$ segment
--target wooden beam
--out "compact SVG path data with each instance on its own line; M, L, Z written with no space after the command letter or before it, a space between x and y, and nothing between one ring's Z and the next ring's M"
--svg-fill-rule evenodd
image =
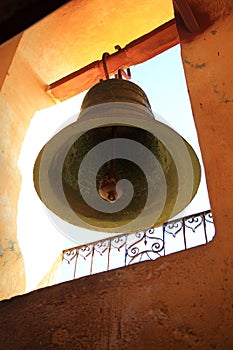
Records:
M174 46L179 43L179 39L176 27L175 19L173 19L139 38L133 41L115 53L108 56L107 59L107 64L109 75L113 75L120 69L124 69L128 67L142 63ZM88 89L92 86L99 82L100 79L104 79L105 75L102 60L98 60L63 78L49 85L47 91L54 100L63 101L80 93Z

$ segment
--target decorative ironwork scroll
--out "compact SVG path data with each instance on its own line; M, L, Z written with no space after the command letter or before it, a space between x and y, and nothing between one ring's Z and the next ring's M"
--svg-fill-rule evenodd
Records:
M132 234L125 234L78 247L74 247L63 251L63 267L66 266L62 281L79 277L128 265L133 263L137 263L148 260L154 260L162 256L190 248L196 246L205 244L212 240L215 234L214 224L211 211L204 212L165 223L162 227L150 229ZM73 271L73 273L67 273L67 264Z
M126 254L127 260L127 264L133 263L136 258L137 262L138 262L146 260L153 260L163 255L164 241L163 237L161 238L156 236L156 229L153 228L142 232L138 232L134 234L135 238L132 243L127 246Z

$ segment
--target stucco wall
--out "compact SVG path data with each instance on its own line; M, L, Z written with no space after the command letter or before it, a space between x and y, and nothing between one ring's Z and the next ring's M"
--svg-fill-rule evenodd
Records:
M223 259L216 257L215 242L211 244L159 259L154 262L147 262L132 266L99 274L36 291L24 296L16 297L9 301L0 302L0 325L1 349L66 349L70 348L83 350L124 349L147 350L214 349L231 350L233 346L232 329L232 287L231 278L232 274L231 257L227 254Z
M233 188L232 183L233 163L232 154L233 104L232 63L233 41L233 13L218 6L221 10L215 22L195 37L187 34L182 26L179 27L182 43L182 53L187 82L204 161L210 198L216 229L216 238L207 245L171 255L157 260L84 278L41 290L0 303L0 329L1 349L139 349L159 349L163 350L178 349L216 349L229 350L233 349L232 325L233 321L233 254L232 221L233 206L232 202ZM221 2L211 1L216 4Z
M17 209L18 199L21 181L21 176L17 166L17 163L21 145L31 118L37 110L53 104L52 100L48 96L42 88L41 83L26 64L16 54L8 68L8 73L4 80L0 94L0 119L1 123L0 134L0 165L1 169L0 178L0 206L1 210L0 231L0 299L8 298L13 295L20 294L25 291L25 281L23 257L18 245L17 232ZM2 57L4 57L4 46L1 51ZM28 215L30 215L30 208L28 208Z

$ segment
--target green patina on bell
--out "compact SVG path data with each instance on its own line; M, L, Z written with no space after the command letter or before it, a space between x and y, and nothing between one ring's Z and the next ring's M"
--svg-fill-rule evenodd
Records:
M48 142L41 151L36 161L34 169L34 182L36 190L45 205L63 219L73 224L98 231L119 232L133 232L162 224L187 206L196 193L200 182L200 165L196 155L192 148L183 138L168 127L154 120L149 102L143 90L134 83L123 80L113 79L100 82L88 91L83 101L80 116L75 124L67 127ZM120 179L128 180L133 188L133 196L130 202L123 208L116 212L106 212L93 207L85 199L84 193L88 198L92 197L93 188L89 185L95 178L95 189L102 199L111 206L126 195L127 187L124 191L116 186ZM137 149L132 148L132 160L117 155L114 144L115 140L131 140L141 145L157 159L158 165L154 165L153 158L145 155L143 161L143 169L135 162ZM108 160L97 169L91 165L102 162L102 154L95 154L85 171L81 171L81 166L87 155L97 146L109 140L113 140L112 145L105 150ZM167 132L169 138L174 137L174 142L168 141L173 148L166 146L163 140ZM117 116L114 105L127 108L122 110L127 117L121 115ZM179 159L181 146L189 163L183 165L182 152ZM155 125L161 134L162 141L152 130L151 126ZM188 166L191 170L191 181L183 174ZM144 121L137 117L137 108L139 113L147 114ZM179 191L183 189L186 193L191 184L189 195L180 195ZM148 192L153 188L153 196L148 203ZM55 174L58 166L61 174L60 178ZM139 163L143 160L138 153ZM108 111L102 112L101 106ZM113 116L110 112L113 107ZM109 115L109 125L108 118L104 114Z
M112 226L114 222L124 224L129 222L139 215L139 213L144 209L144 215L154 207L159 205L160 197L160 182L161 184L160 174L153 172L152 164L147 163L147 169L142 169L131 161L124 159L115 159L115 173L122 179L128 179L134 187L134 195L132 200L128 206L119 212L111 214L98 211L90 207L84 200L80 193L78 181L78 173L81 163L87 152L100 143L105 141L111 137L111 126L91 130L82 135L71 147L65 159L63 169L63 187L68 201L72 209L82 215L84 220L91 223L94 218L101 221L105 222L106 228ZM173 208L176 197L178 186L178 178L175 164L169 153L160 141L147 131L138 128L126 126L117 126L116 130L117 137L131 139L144 145L157 157L163 169L169 189L167 196L167 204L159 220L163 220L168 217ZM93 173L91 163L88 173L82 174L84 188L88 193L90 179L96 176L96 189L98 190L101 181L109 171L112 163L109 161L102 166L97 174ZM156 187L157 196L152 203L149 203L149 207L145 208L146 201L150 184ZM144 171L150 175L145 177Z

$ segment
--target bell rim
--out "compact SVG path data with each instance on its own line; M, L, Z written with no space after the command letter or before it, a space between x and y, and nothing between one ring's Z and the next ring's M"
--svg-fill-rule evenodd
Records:
M140 227L136 230L130 230L128 224L126 229L120 225L118 231L116 228L96 227L79 220L77 220L77 214L71 219L63 216L63 212L56 201L57 199L56 195L49 190L50 194L47 194L49 187L48 185L50 181L48 177L48 169L54 157L54 146L59 146L62 140L64 145L69 139L69 148L77 136L77 132L78 130L78 135L86 131L99 127L113 125L126 125L134 127L140 127L145 130L146 130L161 140L160 136L167 132L173 134L173 145L179 140L181 140L185 146L186 151L191 152L192 155L199 167L199 171L194 169L193 164L192 163L193 174L196 170L196 174L199 178L197 188L192 195L190 200L186 203L182 209L177 212L175 211L172 217L176 215L188 205L194 197L199 187L201 176L201 169L199 160L192 146L180 135L174 130L167 125L151 118L151 115L146 108L140 106L141 111L144 116L144 120L140 114L140 117L127 117L127 124L124 123L125 117L123 116L117 117L115 123L109 123L109 119L108 116L101 116L93 120L92 118L85 118L85 114L87 115L92 109L101 108L104 106L98 105L99 106L88 107L85 111L80 113L80 118L75 122L67 126L52 137L42 149L36 160L34 167L34 185L37 192L44 205L56 215L66 222L76 226L95 231L112 233L121 232L133 232L142 230L146 227ZM123 103L124 107L130 107L131 110L133 106L129 103ZM120 107L123 102L114 102L114 105ZM154 135L152 128L155 131L160 131L160 135ZM44 181L46 181L47 187L39 186ZM35 181L35 178L42 175L43 179ZM177 157L178 150L173 150ZM153 226L160 226L163 223L159 223ZM42 159L38 162L39 155Z

